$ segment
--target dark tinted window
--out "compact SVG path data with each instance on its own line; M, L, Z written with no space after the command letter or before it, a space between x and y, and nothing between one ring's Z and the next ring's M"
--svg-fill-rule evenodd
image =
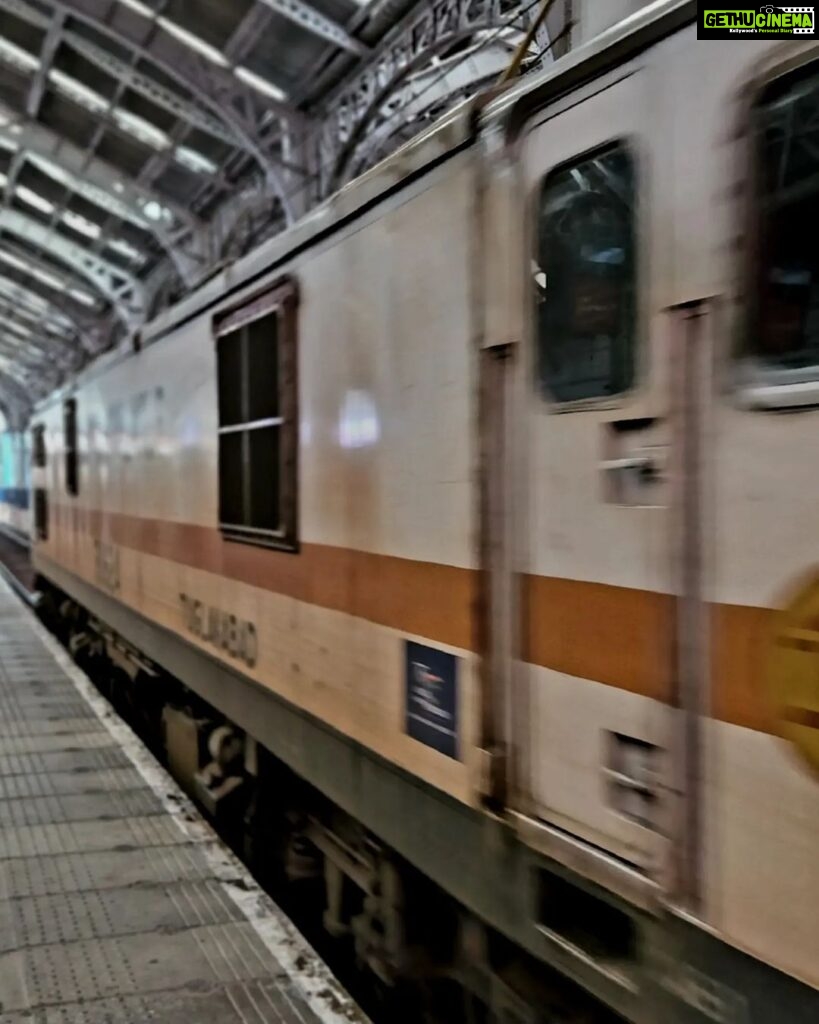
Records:
M45 429L44 425L40 424L34 427L32 433L32 455L33 465L40 468L46 466L47 458L45 436Z
M819 221L819 71L814 63L812 70L778 80L766 91L755 111L755 128L759 165L759 193L756 205L760 213L757 270L752 307L751 345L753 353L767 362L780 367L797 368L819 365L819 248L816 243L815 226Z
M243 418L243 400L244 390L243 369L244 365L243 354L244 332L240 330L218 339L217 344L218 370L218 405L220 426L242 423Z
M539 198L534 284L536 297L537 354L539 380L544 391L561 402L613 395L628 389L633 380L636 309L635 254L635 185L632 158L624 145L617 145L555 170L544 179Z
M251 371L247 381L248 395L247 420L252 421L279 416L279 369L278 316L272 315L252 322L246 329L246 364Z
M44 540L48 540L48 504L46 491L40 487L34 490L34 522L35 532L37 539Z
M280 521L280 491L279 484L280 462L279 440L280 436L280 427L273 426L248 433L250 479L255 482L250 495L251 507L251 520L254 526L261 529L274 530L278 528Z
M295 541L296 406L295 345L295 302L286 292L280 304L264 315L225 331L217 340L217 366L219 409L219 515L222 532L231 537L293 548Z
M223 525L245 526L249 525L245 513L245 504L243 486L245 476L243 464L243 448L244 436L242 432L220 434L219 443L220 488L220 520Z
M78 439L77 416L77 402L74 398L64 401L64 442L65 464L65 483L66 491L72 495L77 495L79 491L78 464Z

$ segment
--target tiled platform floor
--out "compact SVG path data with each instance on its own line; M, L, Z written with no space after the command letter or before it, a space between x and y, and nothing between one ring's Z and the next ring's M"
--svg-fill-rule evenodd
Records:
M365 1019L319 961L123 725L107 709L5 582L0 581L0 1024L263 1024L323 1024Z

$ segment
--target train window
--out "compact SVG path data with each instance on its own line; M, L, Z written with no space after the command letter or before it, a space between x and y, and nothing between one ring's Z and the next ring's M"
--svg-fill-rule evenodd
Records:
M63 408L64 420L65 487L68 494L75 495L79 494L78 461L77 412L77 403L75 398L65 400Z
M229 538L291 549L296 545L296 443L295 290L287 286L226 317L217 327L217 386L219 421L219 520L222 533Z
M34 491L34 525L36 538L44 541L48 539L48 504L46 490L37 487Z
M636 296L635 209L635 178L632 158L625 144L616 144L556 169L547 175L540 189L537 218L537 248L533 269L536 310L537 368L540 387L559 403L608 396L628 390L633 380Z
M819 367L819 252L809 225L819 221L819 177L817 173L816 121L819 116L819 71L815 62L809 69L777 80L763 93L753 113L757 150L759 191L756 202L759 211L756 273L750 335L751 355L770 367L795 371Z
M39 468L45 467L47 461L46 452L45 429L44 424L39 424L33 427L32 436L32 456L33 466Z

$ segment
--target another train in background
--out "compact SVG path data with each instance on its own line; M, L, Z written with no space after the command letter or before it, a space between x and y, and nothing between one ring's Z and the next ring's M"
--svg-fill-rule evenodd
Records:
M113 700L128 703L182 782L239 835L257 864L276 863L286 878L313 881L324 893L324 923L387 988L434 992L415 1020L447 1002L447 1022L806 1024L819 1020L819 781L819 576L819 259L810 226L819 215L819 44L809 41L697 41L694 3L660 0L538 74L455 113L340 193L304 221L229 267L46 401L33 420L32 531L44 613L83 665L105 673Z
M29 512L30 492L30 469L31 457L29 432L6 429L0 432L0 527L6 528L15 536L28 537L30 532L30 516Z

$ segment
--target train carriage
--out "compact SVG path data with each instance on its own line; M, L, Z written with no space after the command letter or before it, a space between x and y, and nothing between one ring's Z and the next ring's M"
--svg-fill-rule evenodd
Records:
M452 115L288 231L229 267L48 400L34 418L42 453L32 468L34 556L42 587L71 609L76 634L99 636L121 662L133 654L132 684L173 676L238 732L252 778L263 748L317 794L305 833L326 863L328 928L352 932L381 977L400 977L410 929L400 894L416 871L455 901L451 972L496 1021L584 1020L764 1022L818 1019L819 886L815 660L817 450L819 270L809 228L819 205L814 138L819 99L819 49L814 42L698 42L691 3L660 0L533 77ZM550 1016L536 963L591 994L582 1016ZM351 925L339 894L349 886L372 897Z

